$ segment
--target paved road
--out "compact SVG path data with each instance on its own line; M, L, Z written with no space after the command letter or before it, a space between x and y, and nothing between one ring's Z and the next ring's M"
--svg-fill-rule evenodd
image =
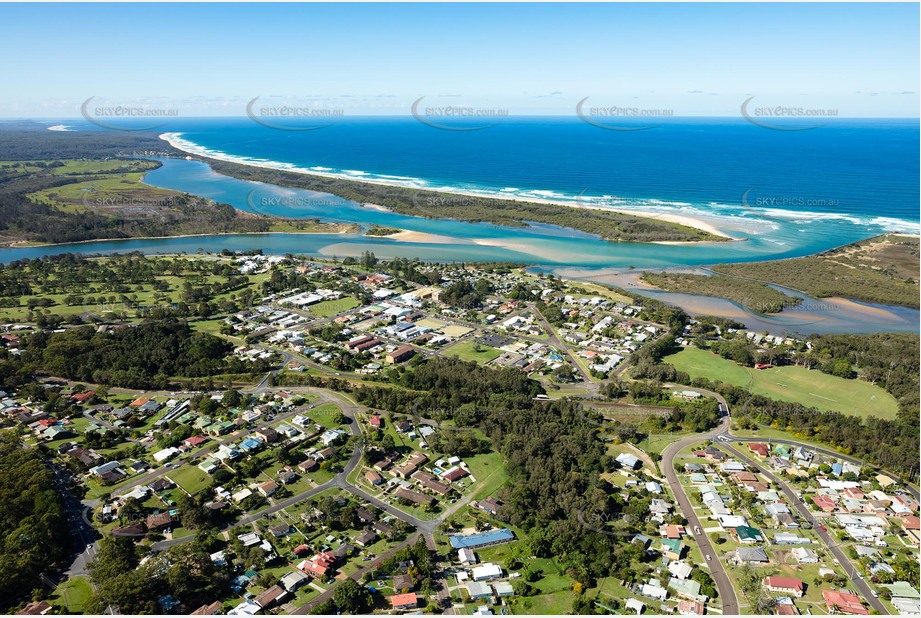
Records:
M742 462L758 471L778 486L786 497L789 505L794 506L803 519L813 523L813 529L825 544L826 548L833 554L855 586L874 609L883 614L888 614L889 612L880 600L872 595L872 590L838 545L838 541L827 532L822 529L806 505L802 503L788 484L772 473L759 463L741 453L724 442L719 445Z
M180 459L186 463L216 450L220 445L241 440L256 431L258 427L240 429L218 440L212 440L200 448L182 455ZM176 469L175 465L171 464L159 467L134 478L132 482L111 492L111 496L120 496L129 493L135 488L142 485L146 485L159 478L168 474ZM315 391L320 396L319 400L303 408L288 411L275 416L271 422L274 423L285 420L305 411L329 402L333 400L332 394L325 391Z
M739 615L739 605L732 583L724 568L705 531L705 526L700 522L684 489L679 480L674 467L674 458L678 452L686 447L725 432L728 428L729 416L725 415L723 419L721 425L710 432L691 436L670 444L662 451L662 468L667 481L675 496L681 511L692 529L699 528L702 533L696 534L695 538L703 554L711 558L706 561L719 593L723 615Z
M815 518L808 509L796 496L789 486L758 463L740 453L726 442L779 442L799 445L864 465L858 460L830 451L789 440L774 440L755 438L744 438L732 436L730 432L730 421L728 404L722 396L715 392L695 387L694 390L713 397L719 402L727 414L716 429L706 434L698 434L667 446L662 453L663 467L666 477L678 500L684 515L690 522L692 517L697 520L696 516L677 478L673 463L674 457L677 452L703 438L708 439L723 437L719 444L741 461L754 468L777 485L800 514L802 518L815 523ZM873 608L884 614L889 613L879 599L872 596L871 590L847 557L837 545L837 541L816 525L813 526L816 532L844 569L856 587ZM705 535L698 535L698 542L703 550L714 558L711 563L716 563L721 578L725 577L727 584L731 585L708 540ZM722 586L717 578L717 570L713 570L713 574L724 603L724 614L738 614L738 605L733 593L735 607L731 609L727 608ZM700 524L692 522L692 526Z
M800 446L819 453L834 457L863 466L867 466L867 463L859 459L834 451L809 444L788 439L770 438L750 437L746 438L733 436L727 433L727 437L734 442L759 442L787 444L794 446ZM921 499L921 494L918 489L906 484L906 490L917 500ZM894 478L899 478L899 475L889 472L884 469L879 469L880 472L888 474Z
M369 571L374 568L374 565L387 559L402 549L415 543L418 540L419 534L418 532L411 535L403 542L377 557L367 566L361 568L355 572L348 576L347 578L360 582L364 575ZM336 587L341 584L343 580L338 580L324 592L304 605L293 611L292 614L310 614L313 608L332 598Z
M558 337L555 330L533 303L527 303L527 307L531 310L536 317L547 334L551 343L563 353L569 359L570 363L579 374L583 381L583 383L590 394L595 392L599 389L599 384L592 381L589 375L571 354L569 347L563 344Z

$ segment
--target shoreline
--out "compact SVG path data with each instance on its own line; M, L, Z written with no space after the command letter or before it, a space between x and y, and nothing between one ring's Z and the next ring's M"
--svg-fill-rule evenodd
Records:
M714 224L692 216L673 213L662 213L650 211L603 208L594 205L574 203L544 198L527 198L508 196L497 196L493 194L474 191L436 189L432 188L409 187L397 183L320 171L307 171L301 168L281 166L242 160L235 156L215 153L204 154L188 147L181 137L182 133L163 133L158 137L177 150L187 154L188 158L197 157L257 168L346 181L427 191L451 195L550 205L615 213L650 219L655 219L699 230L724 239L720 241L681 241L682 244L700 244L709 242L742 241L747 239L734 237L718 228ZM375 204L361 204L361 206L379 210L390 210ZM670 243L676 241L648 241L652 243Z

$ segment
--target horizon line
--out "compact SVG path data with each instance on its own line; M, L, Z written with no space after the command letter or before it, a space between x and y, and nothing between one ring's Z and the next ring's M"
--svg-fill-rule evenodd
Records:
M849 120L921 120L921 115L917 116L808 116L772 118L772 121L803 121L820 119L824 121ZM718 115L701 114L697 115L645 116L613 116L620 121L647 122L651 120L660 121L693 118L730 119L745 119L745 115ZM515 118L579 118L578 114L560 113L537 113L533 114L512 114L501 116L463 117L450 118L449 120L479 122L485 119L492 120L499 120ZM301 117L289 117L298 120L326 120L324 121L364 118L415 118L411 112L404 114L359 114L335 116ZM88 121L84 116L0 116L0 121L14 120L27 121L48 120L71 121ZM209 119L214 118L251 119L244 113L239 115L192 115L151 117L145 119L151 120L159 118L167 121L179 119ZM120 120L146 120L142 117L126 118Z

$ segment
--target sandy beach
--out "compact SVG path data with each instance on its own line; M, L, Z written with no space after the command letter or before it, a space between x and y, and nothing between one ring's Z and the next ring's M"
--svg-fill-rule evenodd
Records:
M827 303L845 311L870 318L889 320L898 320L899 318L890 311L882 307L877 307L869 306L841 297L827 297L820 299L822 302Z
M461 239L442 235L413 231L405 230L400 232L386 236L381 236L381 238L386 238L402 242L426 243L435 244L462 244L465 242Z
M207 159L211 159L259 168L285 171L299 174L387 186L395 186L455 195L478 197L508 201L537 203L617 213L660 220L693 228L724 238L735 240L741 240L720 230L713 224L695 217L674 213L662 213L639 210L602 208L596 206L541 198L522 198L514 196L503 197L492 194L472 191L445 191L431 188L409 187L398 183L319 171L300 168L290 165L274 165L270 163L249 161L233 156L206 150L193 148L177 133L165 133L158 136L178 150ZM367 208L388 210L381 206L373 204L362 204Z

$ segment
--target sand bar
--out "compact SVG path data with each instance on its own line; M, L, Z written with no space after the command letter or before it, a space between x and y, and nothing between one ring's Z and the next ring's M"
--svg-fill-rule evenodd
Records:
M452 190L448 191L425 187L411 187L399 183L344 174L305 169L286 164L279 165L265 162L257 162L226 154L200 150L191 147L188 142L181 137L182 133L164 133L159 136L176 149L199 157L266 169L279 170L299 174L387 186L396 186L404 188L456 195L470 196L508 201L537 203L618 213L640 217L656 219L697 229L720 237L736 240L741 240L721 231L713 224L695 217L676 213L663 213L629 209L604 208L590 204L584 204L541 198L526 198L515 196L498 196L494 194L471 191ZM384 208L374 204L363 204L364 207Z

